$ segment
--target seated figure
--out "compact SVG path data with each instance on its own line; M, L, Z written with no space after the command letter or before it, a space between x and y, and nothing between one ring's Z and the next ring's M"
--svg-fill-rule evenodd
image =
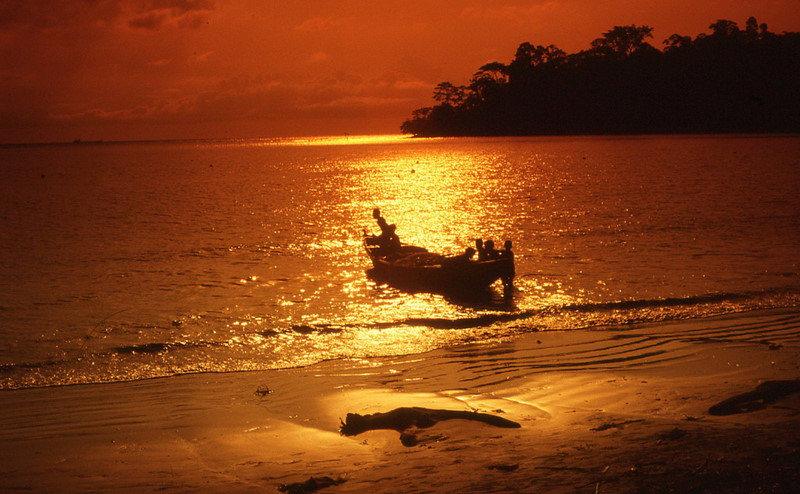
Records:
M485 259L490 260L499 258L499 253L494 247L494 242L491 240L485 240L484 245Z
M399 249L401 244L399 238L396 233L396 225L392 224L387 224L386 220L381 216L378 208L373 209L373 218L375 218L381 230L381 234L377 237L378 243L382 248L391 249Z
M475 249L478 255L478 261L483 261L487 260L486 253L484 246L484 244L482 239L479 238L475 240Z
M464 252L464 253L452 256L447 257L442 260L442 265L456 265L460 264L465 263L473 258L476 252L474 248L470 247L467 247Z

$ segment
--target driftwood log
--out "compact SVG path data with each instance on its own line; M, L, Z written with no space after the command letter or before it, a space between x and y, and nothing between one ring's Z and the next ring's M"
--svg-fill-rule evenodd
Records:
M382 412L364 415L348 413L345 421L341 425L341 434L348 436L354 436L367 431L383 429L394 430L401 433L401 440L405 446L412 446L417 444L416 437L412 434L404 433L410 428L428 428L443 420L460 419L482 422L493 426L505 428L518 428L522 426L518 423L495 415L483 413L459 410L453 410L433 409L417 407L401 407L388 412Z
M284 484L278 487L279 490L288 494L306 494L331 486L338 485L346 481L342 478L334 479L325 475L324 477L310 477L307 481L290 484Z

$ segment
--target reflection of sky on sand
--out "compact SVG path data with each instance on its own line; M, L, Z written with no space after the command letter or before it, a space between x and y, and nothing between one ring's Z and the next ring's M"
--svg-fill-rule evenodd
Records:
M704 414L720 390L720 382L754 382L753 376L775 378L792 373L796 366L793 352L777 353L749 332L753 326L765 331L774 326L772 341L797 342L796 317L774 314L743 319L739 316L594 331L545 332L491 345L468 345L418 356L362 360L349 367L339 363L317 367L314 377L318 384L335 383L337 392L325 394L314 400L314 406L330 416L344 417L346 413L370 414L410 406L440 409L463 410L494 414L520 422L525 429L536 434L556 432L568 436L599 432L603 426L656 420L661 415L681 419ZM462 425L457 435L473 434ZM443 433L438 424L430 433ZM573 425L577 420L583 425L577 431ZM394 432L385 436L395 440Z

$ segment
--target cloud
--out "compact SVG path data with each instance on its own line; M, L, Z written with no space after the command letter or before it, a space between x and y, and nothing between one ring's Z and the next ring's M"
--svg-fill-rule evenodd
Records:
M464 83L485 61L510 61L519 42L552 43L569 52L585 49L594 38L617 23L647 23L665 31L692 34L703 31L717 17L745 21L744 8L771 25L771 30L796 29L798 16L789 4L798 0L691 3L687 0L665 2L625 0L598 3L587 0L529 0L445 2L441 0L414 0L405 4L344 0L328 2L169 0L0 0L0 138L37 141L75 133L75 128L90 129L100 138L108 132L123 139L129 134L159 136L170 127L189 136L202 127L203 135L248 129L246 122L279 134L286 121L298 124L284 132L298 132L300 121L319 129L327 119L337 119L336 126L378 118L399 123L414 109L429 104L432 91L438 81Z
M460 14L461 18L477 21L488 21L509 23L527 23L533 20L537 20L554 17L553 15L566 10L563 2L549 1L523 6L505 5L498 5L494 4L490 5L465 7Z
M128 25L132 27L152 30L156 30L160 29L167 19L166 13L162 12L148 12L148 13L140 15L129 21Z
M42 0L38 1L20 0L3 0L0 4L0 28L4 29L19 28L19 27L37 29L66 29L77 28L81 29L110 22L120 16L123 11L122 5L119 1L111 0L99 0L91 2L71 2L55 0Z
M338 79L323 78L313 81L286 80L238 77L221 80L213 87L192 93L166 91L146 102L131 98L129 106L104 107L96 103L90 107L51 112L41 120L62 125L79 127L123 124L140 124L147 125L171 123L218 122L277 120L288 118L322 119L333 118L368 118L389 116L398 120L414 105L420 91L429 93L429 85L393 74L367 80L342 74Z
M294 30L307 33L318 32L336 28L344 24L345 20L341 18L329 17L314 17L306 20L300 24L294 27Z
M174 11L183 13L201 10L213 10L215 5L214 0L151 0L150 2L155 9L169 9Z
M152 0L140 6L135 16L127 22L130 27L148 30L159 30L163 27L170 26L176 26L180 28L196 28L207 22L208 14L215 9L214 1L206 0Z
M50 0L1 0L0 5L0 29L27 28L38 30L71 30L82 31L88 29L104 28L120 20L131 27L152 30L157 30L166 26L175 26L185 28L197 27L207 21L208 16L215 8L215 3L210 0L142 0L134 1L112 0L74 1Z
M399 80L389 85L395 89L402 90L413 90L415 91L423 89L427 92L426 93L431 91L432 85L430 81L424 81L419 79Z
M370 79L367 84L379 89L390 89L398 91L404 91L417 92L423 88L426 94L430 91L435 84L431 81L421 79L405 72L391 71L386 71Z
M189 59L190 62L195 63L205 63L209 61L210 57L216 53L216 50L212 50L201 53L194 52Z
M282 115L298 111L299 90L294 85L272 82L257 82L235 79L228 81L221 81L215 88L189 94L178 91L165 91L164 96L145 102L133 100L130 106L119 105L113 109L97 106L69 111L52 112L42 120L73 126L100 125L123 123L141 123L146 124L170 122L215 121L261 118L278 118Z
M327 117L334 116L339 118L346 117L366 117L386 114L387 111L407 110L414 101L414 98L408 98L389 96L363 96L349 95L340 98L324 102L316 102L298 107L298 112L307 116Z
M155 112L153 108L141 105L136 107L114 110L107 110L99 108L93 108L73 113L65 113L52 115L52 119L62 121L79 122L83 124L88 123L99 123L111 121L117 122L120 121L126 122L145 119L154 116Z
M309 57L308 62L311 63L317 63L324 62L330 59L330 56L326 53L322 51L320 51L315 53Z

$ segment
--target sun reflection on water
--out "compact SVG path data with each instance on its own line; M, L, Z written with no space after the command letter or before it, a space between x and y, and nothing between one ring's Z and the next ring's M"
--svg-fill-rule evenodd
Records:
M370 135L346 135L321 136L293 137L252 139L228 139L222 142L228 144L232 143L238 146L300 146L304 147L311 146L337 146L360 145L386 144L399 143L413 139L412 137L402 134ZM214 145L221 143L214 141Z
M786 171L798 142L755 139L626 140L610 139L412 139L402 136L344 136L318 138L222 140L57 148L59 159L48 159L48 180L27 191L13 186L12 203L32 208L20 225L20 265L6 263L20 283L9 295L5 313L27 330L12 334L10 351L21 364L4 368L0 386L121 380L206 370L224 371L301 365L325 359L412 353L463 342L484 341L521 331L556 330L713 314L750 308L797 305L797 295L769 292L755 300L695 302L684 306L651 304L652 300L782 287L791 281L795 259L796 174ZM512 300L461 301L435 294L407 293L371 282L364 272L371 266L360 244L361 230L377 231L370 211L378 206L403 240L442 253L460 253L477 238L514 241L517 264L516 291ZM758 173L746 156L763 156L769 142L790 147L758 163L772 173ZM759 192L743 206L741 191ZM59 189L41 188L58 176Z
M501 187L496 179L488 177L482 169L484 163L475 154L441 153L424 152L419 154L370 163L371 173L365 175L366 183L364 189L372 191L372 204L380 208L389 222L397 225L399 235L403 241L423 245L431 250L443 252L460 251L473 243L474 239L497 231L501 226L488 219L502 217L493 211L498 205L486 204L481 196L486 190Z

